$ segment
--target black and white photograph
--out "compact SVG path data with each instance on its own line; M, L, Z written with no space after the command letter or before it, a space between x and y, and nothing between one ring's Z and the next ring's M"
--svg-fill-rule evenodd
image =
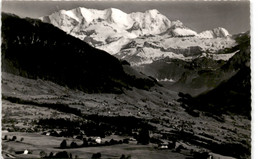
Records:
M2 0L1 15L1 153L3 159L19 158L30 159L50 158L55 159L252 159L252 86L251 35L250 0L232 1L200 1L112 0L65 0Z

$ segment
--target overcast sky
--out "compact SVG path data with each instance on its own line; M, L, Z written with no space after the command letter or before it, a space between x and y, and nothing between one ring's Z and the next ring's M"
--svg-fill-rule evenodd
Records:
M160 12L166 16L171 20L175 20L178 19L184 23L185 25L198 32L205 30L210 29L217 27L223 27L227 29L231 34L248 31L250 28L250 5L249 1L182 1L2 1L2 11L16 14L22 17L27 17L38 18L38 17L51 14L53 12L63 9L67 10L79 7L93 8L96 9L117 8L127 13L139 11L143 12L144 11L150 9L156 9Z

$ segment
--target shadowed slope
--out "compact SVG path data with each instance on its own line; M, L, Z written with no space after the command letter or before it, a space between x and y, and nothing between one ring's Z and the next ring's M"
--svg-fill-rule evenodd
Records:
M131 77L124 72L121 63L114 57L103 51L94 48L82 41L69 35L50 24L43 23L39 20L35 20L27 18L25 20L13 15L2 13L2 71L11 73L25 77L32 78L39 78L49 80L59 84L68 86L69 87L82 90L89 93L96 92L114 92L121 93L123 87L128 88L131 86L135 86L139 88L148 88L154 85L152 81L147 79L147 85L137 86L135 84L135 78Z
M250 54L250 37L248 33L246 33L236 38L238 45L236 46L240 51L229 60L226 64L221 67L224 72L233 72L234 74L232 77L224 81L219 85L217 87L194 98L188 95L180 94L182 98L183 103L188 105L192 109L196 109L204 111L209 112L215 115L220 115L226 113L234 113L246 116L250 119L251 117L251 83Z

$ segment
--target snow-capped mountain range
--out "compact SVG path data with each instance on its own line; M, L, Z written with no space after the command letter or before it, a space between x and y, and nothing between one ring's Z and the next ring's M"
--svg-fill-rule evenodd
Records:
M131 64L136 65L151 63L156 60L167 57L172 58L177 58L185 60L205 55L205 53L214 53L214 56L209 57L216 57L216 59L228 60L234 53L218 56L215 53L222 49L230 47L235 45L235 41L231 37L227 30L221 27L216 28L198 33L184 25L181 21L178 20L172 21L155 9L144 11L146 12L134 12L128 14L118 9L112 8L103 10L89 9L80 7L70 10L61 10L50 15L39 18L45 22L50 23L68 33L84 41L97 48L104 50L113 55L128 60Z

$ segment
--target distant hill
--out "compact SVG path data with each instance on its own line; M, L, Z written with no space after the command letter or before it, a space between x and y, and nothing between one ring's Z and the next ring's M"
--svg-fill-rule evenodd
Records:
M225 64L220 68L225 72L233 72L234 75L230 78L224 81L219 85L215 88L207 92L205 92L193 98L188 95L181 95L184 104L188 104L191 109L196 109L212 113L212 114L219 115L225 113L234 113L246 116L249 118L251 117L251 80L250 57L250 37L249 32L241 35L235 38L239 45L236 46L240 51L236 54Z
M219 86L212 90L195 98L197 105L196 103L196 108L207 111L209 111L215 114L223 113L235 113L243 115L250 117L251 111L251 90L250 77L251 79L250 72L250 68L244 68L240 70L239 69L238 73L228 80L220 84Z
M148 78L144 79L138 79L132 75L131 76L124 72L121 62L114 57L103 51L94 48L82 41L65 33L65 32L57 28L50 24L44 23L39 20L31 19L28 18L22 19L15 15L2 13L2 62L2 71L25 77L34 79L39 78L52 81L59 84L84 91L90 93L96 92L121 93L123 88L137 87L138 88L147 89L155 84L154 80Z

